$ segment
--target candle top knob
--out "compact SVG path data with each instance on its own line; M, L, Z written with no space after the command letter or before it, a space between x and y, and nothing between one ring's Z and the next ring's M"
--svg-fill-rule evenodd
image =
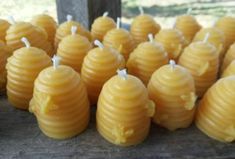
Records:
M71 29L71 34L74 35L76 34L77 30L77 26L72 26Z
M141 6L138 7L138 8L140 12L141 15L145 14L144 13L143 7Z
M27 38L26 37L22 37L21 40L25 45L27 49L28 48L30 47L30 44Z
M206 33L204 40L203 38L203 43L206 43L208 40L210 35L209 31L208 33Z
M169 63L171 67L172 71L174 69L176 64L174 60L170 60Z
M117 27L116 25L117 29L119 29L121 24L121 20L120 17L117 17Z
M103 13L103 17L107 17L109 13L109 11L108 13L107 11Z
M53 68L56 69L58 66L61 59L59 56L55 55L54 55L52 59L53 64Z
M104 47L104 46L99 40L95 40L94 43L94 44L100 48L101 49L105 48Z
M192 11L192 10L191 6L189 9L188 7L187 14L188 15L190 15Z
M8 19L11 24L15 24L16 22L13 16L9 16Z
M151 34L148 34L149 41L152 42L153 42L153 34L149 33Z
M72 15L68 14L66 18L68 22L71 21L72 21L73 17Z
M127 73L126 69L119 70L118 68L117 72L119 77L120 76L122 79L126 80L127 78Z

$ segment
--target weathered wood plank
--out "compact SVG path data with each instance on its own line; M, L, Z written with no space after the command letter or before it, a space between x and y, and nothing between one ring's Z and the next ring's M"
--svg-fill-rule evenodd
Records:
M92 119L87 130L79 136L66 140L54 140L43 135L38 127L34 116L28 112L15 109L10 106L5 97L0 97L0 158L8 159L15 158L30 159L34 158L35 159L57 158L62 159L70 158L89 159L95 158L106 159L122 159L127 158L132 159L143 158L147 159L158 158L164 159L177 158L186 158L188 159L201 158L205 159L235 158L235 144L227 144L218 142L209 138L200 132L194 125L189 128L180 130L174 132L170 132L153 124L148 138L141 144L136 146L124 148L112 145L103 139L96 130L95 125L95 114L93 109L92 115Z
M90 28L91 25L96 17L100 16L106 11L108 11L110 16L116 19L116 17L121 16L121 0L56 0L57 7L57 11L58 19L59 23L66 21L66 16L67 14L71 14L74 18L77 22L78 21L83 24L86 28Z

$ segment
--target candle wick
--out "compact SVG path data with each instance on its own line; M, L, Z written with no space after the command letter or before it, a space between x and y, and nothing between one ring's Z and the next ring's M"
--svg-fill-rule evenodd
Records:
M30 47L30 44L27 38L26 37L22 37L21 40L25 45L27 49L28 48Z
M67 22L72 21L73 17L73 16L68 14L66 18L67 20Z
M203 43L206 43L208 41L210 34L211 33L206 33L204 40L203 38Z
M55 55L54 55L52 59L53 64L53 68L56 69L58 66L61 59L59 56Z
M107 17L109 13L109 11L108 13L107 11L103 13L103 17Z
M174 70L176 64L174 60L170 60L169 63L171 67L171 70Z
M141 6L138 7L138 8L141 15L145 14L144 13L143 7Z
M119 29L121 24L121 20L120 17L117 17L117 29Z
M151 34L148 34L149 41L152 42L153 42L153 34L149 33Z
M192 10L191 6L189 9L188 7L187 14L188 15L190 15L192 11Z
M117 72L119 77L120 76L122 79L126 80L127 78L127 73L126 69L119 70L118 68Z
M77 30L77 26L72 26L71 29L71 34L74 35L76 34Z
M9 16L8 19L11 24L15 24L16 22L13 16Z
M94 43L94 44L100 48L101 49L105 48L104 47L104 46L99 40L95 40Z
M173 26L172 27L173 29L176 28L176 19L174 19Z

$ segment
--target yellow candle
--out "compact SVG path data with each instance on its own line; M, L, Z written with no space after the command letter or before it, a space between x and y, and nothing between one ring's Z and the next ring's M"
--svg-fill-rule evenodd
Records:
M115 75L117 69L125 67L125 61L122 55L117 52L116 50L106 47L104 47L97 39L94 44L100 47L99 48L95 48L89 51L84 60L81 71L81 76L86 86L91 104L96 104L101 90L105 82L109 79L114 75Z
M129 73L136 76L140 78L145 85L147 85L150 78L153 72L163 65L167 64L168 62L168 56L162 45L162 44L153 41L153 36L154 35L150 34L149 35L150 42L146 42L140 43L136 49L130 54L130 57L127 62L127 66Z
M135 145L143 141L147 137L149 130L151 122L150 116L153 116L155 108L154 107L154 103L148 99L148 95L147 90L144 85L139 79L134 76L126 74L125 70L118 71L118 75L114 76L105 83L103 87L98 101L96 117L97 125L98 132L107 140L112 143L122 146L126 146Z
M40 128L44 134L52 138L59 139L64 139L72 137L84 131L88 124L89 120L89 116L90 112L89 103L85 86L78 73L76 72L70 67L63 65L58 66L58 57L53 57L53 66L47 68L40 72L38 76L35 81L33 96L32 100L30 102L30 111L33 112L37 119Z
M221 68L221 69L223 72L225 68L226 69L229 64L234 60L235 60L235 43L233 43L229 48L225 55Z
M199 129L207 135L212 138L223 142L230 142L234 141L235 137L235 119L234 115L235 111L235 105L234 101L235 95L234 89L235 91L235 76L231 76L229 77L223 78L216 82L207 92L200 103L198 109L197 108L196 120L196 124Z
M41 70L45 68L50 65L50 58L46 53L46 52L40 49L33 47L30 46L26 38L22 38L22 41L25 43L26 47L21 48L15 51L14 52L12 56L8 58L6 67L7 71L7 94L9 102L15 107L17 108L24 109L28 109L30 99L32 98L33 92L33 87L34 81Z
M219 66L219 62L218 53L216 52L216 48L205 40L206 41L200 42L195 42L191 43L188 47L184 49L184 51L180 57L178 63L180 65L188 69L191 73L195 81L196 93L201 98L206 91L217 79L218 70ZM208 36L204 39L208 39L209 34L206 35Z
M176 21L175 28L181 31L183 34L185 38L186 44L187 45L191 42L194 36L201 28L200 24L197 21L192 15L183 15L178 17L177 17Z
M7 45L12 49L12 51L16 50L24 46L20 39L23 37L25 37L30 41L31 45L32 46L43 49L45 51L50 55L53 54L53 50L51 45L47 40L47 34L44 29L39 28L41 27L33 26L32 24L25 22L16 22L12 25L11 25L7 31L6 40Z
M5 42L6 41L5 38L7 30L10 26L10 25L6 20L0 19L0 40L4 41Z
M68 35L72 34L71 33L71 28L72 26L76 26L77 28L77 33L82 36L86 37L90 42L91 40L91 36L89 31L84 28L81 24L77 22L72 20L72 16L71 15L67 15L67 21L59 25L58 29L57 27L54 43L54 47L57 48L59 43L62 39Z
M228 47L234 42L235 42L235 31L234 33L235 27L235 18L230 16L226 16L221 18L215 23L215 27L216 27L223 31L225 36L225 49L226 51Z
M129 55L133 50L135 46L134 41L131 35L127 30L120 28L120 18L117 18L117 28L111 30L107 32L108 33L104 36L103 43L106 46L114 48L120 51L120 52L124 57L126 61L129 57Z
M141 14L133 19L133 23L132 21L130 28L130 32L134 39L137 45L138 44L148 40L148 34L150 33L154 35L159 32L160 28L161 29L160 25L156 22L155 21L152 16L151 16L147 14L143 14L143 12L142 8L140 8Z
M96 18L91 27L91 32L93 40L97 40L96 39L100 41L103 41L103 38L108 31L114 28L115 28L116 24L113 19L107 16L108 14L108 12L105 12L103 15L103 16Z
M176 60L179 56L185 44L185 41L182 32L177 29L163 29L159 31L158 34L155 35L155 41L161 43L164 47L166 51L167 52L170 59L174 59Z
M194 116L195 108L196 95L195 94L195 87L193 78L189 71L182 67L183 66L175 65L174 61L170 59L170 65L164 65L154 72L149 82L148 87L149 97L155 102L156 108L156 112L153 118L154 122L170 130L174 130L180 128L185 128L189 126L192 122Z
M76 26L72 26L71 29L71 35L69 35L62 39L62 40L59 44L57 52L57 55L61 57L61 64L64 64L70 66L78 72L82 71L81 70L82 65L84 57L85 57L88 52L92 47L92 46L87 38L82 36L78 34L76 34L77 30L77 28Z
M57 25L54 19L50 16L46 14L40 14L35 16L34 16L31 21L31 22L33 25L42 27L47 32L48 38L48 40L53 46L54 42L55 34L57 26Z
M6 71L5 67L7 60L8 54L7 56L6 47L3 41L0 40L0 93L4 93L6 89Z
M224 70L221 77L224 78L222 77L232 76L230 75L235 75L235 60L233 60Z
M207 41L215 46L217 50L219 53L220 60L222 61L224 56L225 50L224 52L225 37L223 32L219 29L215 27L212 27L208 28L203 28L199 31L198 31L193 40L193 42L199 41L203 41L203 40L208 32L210 35Z

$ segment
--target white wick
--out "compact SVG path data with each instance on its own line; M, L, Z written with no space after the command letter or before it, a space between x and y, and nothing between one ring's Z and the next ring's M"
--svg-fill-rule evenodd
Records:
M44 14L48 14L50 12L48 10L44 10L43 13Z
M74 35L76 34L77 30L77 26L72 26L71 29L71 34Z
M68 14L66 18L68 22L71 21L72 21L73 17L73 16Z
M94 43L94 44L100 48L101 49L105 48L104 47L104 46L99 40L95 40Z
M191 6L189 9L188 7L187 13L188 15L191 14L192 10Z
M15 24L16 22L14 18L12 17L14 16L9 16L8 19L11 24Z
M117 29L121 28L120 27L121 21L120 17L117 17Z
M25 45L27 49L28 48L30 47L30 44L27 38L26 37L22 37L21 40Z
M176 17L173 22L173 24L172 28L174 29L176 26Z
M144 13L143 7L141 6L138 7L138 8L140 12L141 15L145 14Z
M206 34L203 40L203 43L206 43L207 42L210 35L210 33L206 33Z
M55 55L54 55L52 59L53 64L53 68L56 69L58 66L61 59L59 56Z
M174 69L176 64L174 60L170 60L169 63L171 67L172 71Z
M109 13L109 11L108 13L107 11L103 13L103 17L107 17Z
M151 34L148 34L149 41L152 42L153 42L153 34L149 33Z
M119 77L120 76L122 79L126 80L127 78L127 73L126 69L119 70L118 68L117 72Z

